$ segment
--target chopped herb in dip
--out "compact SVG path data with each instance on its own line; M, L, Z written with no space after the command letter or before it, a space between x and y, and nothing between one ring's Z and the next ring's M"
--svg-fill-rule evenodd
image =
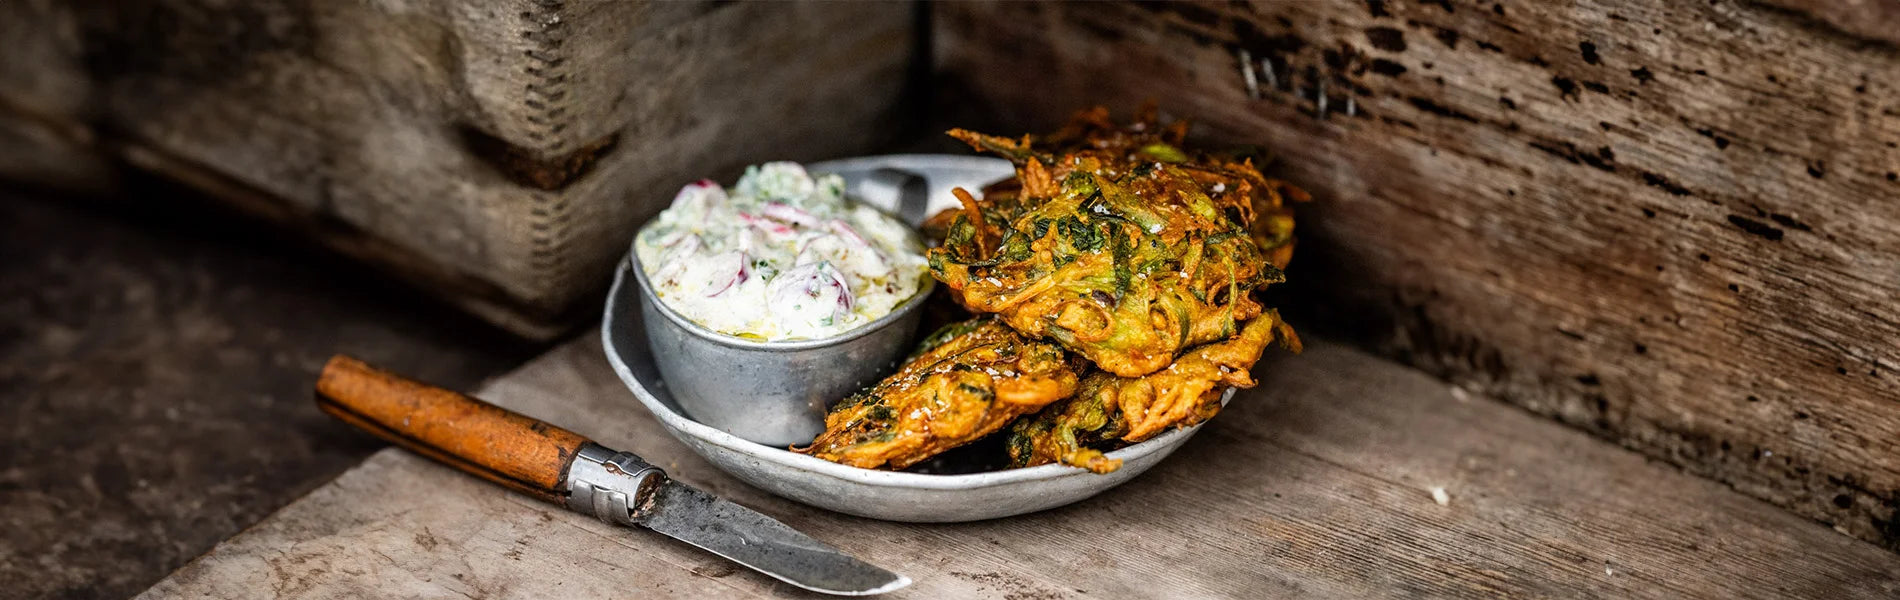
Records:
M704 327L731 335L766 341L825 338L843 333L886 315L917 293L927 270L923 247L909 228L890 215L844 198L844 180L836 175L811 176L796 162L777 162L749 167L733 188L725 189L706 179L683 187L670 206L636 236L635 251L656 295L669 308Z

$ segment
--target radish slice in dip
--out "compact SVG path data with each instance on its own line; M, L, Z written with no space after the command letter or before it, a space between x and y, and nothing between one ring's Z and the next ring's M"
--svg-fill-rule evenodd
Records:
M633 247L657 297L669 308L701 326L730 335L763 341L817 339L839 335L882 317L915 295L927 276L924 249L911 229L890 215L844 198L844 181L836 175L811 176L796 162L774 162L748 168L737 184L728 190L706 179L682 187L672 204L638 234Z

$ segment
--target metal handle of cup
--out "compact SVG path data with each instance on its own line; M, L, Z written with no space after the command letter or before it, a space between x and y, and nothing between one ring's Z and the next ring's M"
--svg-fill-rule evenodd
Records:
M895 214L907 223L919 223L925 218L929 197L928 179L916 173L896 168L882 168L871 172L860 185L861 194L869 198L895 198L889 204Z

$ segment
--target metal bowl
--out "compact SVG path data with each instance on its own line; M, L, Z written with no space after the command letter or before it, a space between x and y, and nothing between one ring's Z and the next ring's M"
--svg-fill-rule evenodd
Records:
M836 336L814 340L757 341L724 334L694 323L657 297L635 250L627 258L639 283L641 312L649 327L648 342L659 370L673 382L673 394L683 412L698 421L747 440L780 447L809 442L824 429L825 410L830 403L863 388L893 371L914 341L922 302L935 289L936 281L926 275L915 293L884 316ZM903 160L863 162L859 159L813 164L808 168L815 173L838 173L847 179L846 197L896 215L914 226L929 212L932 181L901 167ZM995 163L981 163L991 182L1012 172L1005 161L999 176Z
M697 421L750 441L778 447L809 442L823 430L826 408L833 401L857 391L889 374L912 346L920 316L917 310L934 288L935 281L926 275L917 293L884 316L837 336L811 340L764 342L729 336L700 326L669 307L654 294L635 252L629 254L627 265L638 281L640 309L648 328L647 340L660 373L666 374L681 408Z
M906 522L962 522L1024 514L1077 502L1130 480L1160 462L1193 435L1199 427L1178 429L1107 454L1124 462L1120 470L1101 475L1072 467L1052 465L961 475L940 475L860 469L790 452L782 444L762 445L685 416L675 392L698 378L727 378L732 369L718 362L662 369L659 344L647 344L655 331L673 326L665 318L631 308L645 296L637 271L629 260L622 262L608 299L602 326L604 352L619 377L668 432L720 468L761 489L806 504L858 516ZM1007 161L961 156L901 155L812 164L810 170L844 174L849 185L875 184L872 172L891 167L922 176L928 183L932 208L952 204L947 190L955 185L975 188L1011 174ZM1234 395L1230 388L1223 397L1224 403Z

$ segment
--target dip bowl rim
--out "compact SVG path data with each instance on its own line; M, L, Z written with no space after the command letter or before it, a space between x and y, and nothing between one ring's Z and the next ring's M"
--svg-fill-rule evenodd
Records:
M937 282L927 269L919 275L919 283L913 292L883 315L853 328L825 337L776 340L756 340L718 331L700 324L680 313L656 292L639 258L639 238L659 219L657 214L636 229L626 262L638 280L640 290L663 316L697 338L732 348L773 352L794 352L822 348L844 343L878 331L903 319L905 315L918 309L935 289ZM912 244L923 251L919 255L927 258L928 248L916 227L878 207L846 196L847 203L873 209L882 216L902 226Z

